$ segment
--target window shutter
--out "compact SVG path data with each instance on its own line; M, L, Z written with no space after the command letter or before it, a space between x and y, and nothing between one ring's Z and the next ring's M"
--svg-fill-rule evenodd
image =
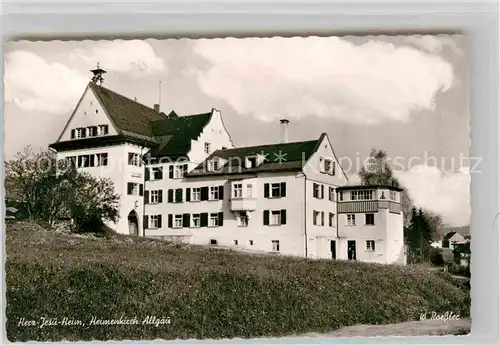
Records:
M265 225L269 225L269 210L264 210L263 213L263 224Z
M175 166L171 165L169 167L169 178L172 179L174 178L174 167Z
M313 211L313 225L317 225L317 211Z
M159 190L158 191L158 202L161 203L163 202L163 190L161 189Z
M313 184L313 197L318 198L317 192L317 188L318 184L314 183Z
M201 200L204 201L208 200L208 187L202 187L201 190Z
M191 190L190 188L186 188L186 192L185 196L186 202L190 202Z
M218 224L219 226L223 226L223 212L219 212L218 217Z
M175 192L176 196L175 198L175 202L182 202L183 198L182 197L182 189L176 189Z
M284 225L286 224L286 209L282 209L281 212L281 224Z
M219 186L219 200L223 200L224 198L224 186Z
M158 179L163 179L163 167L158 167Z
M130 195L132 194L133 188L133 183L129 182L127 184L127 194Z
M166 200L170 203L172 203L174 200L173 201L174 197L174 191L173 189L169 189L168 192L168 197L167 195L168 200Z
M144 194L144 188L143 184L139 184L139 196L143 196Z
M324 185L321 185L321 197L319 198L324 199Z
M184 174L187 174L188 170L188 164L184 164L183 166L183 170Z
M108 125L105 125L104 128L104 134L107 135L108 133Z
M336 171L336 165L334 160L332 163L332 175L335 175Z
M145 181L151 180L150 179L150 169L146 167L145 168Z
M269 183L265 183L264 186L264 196L265 198L269 198Z
M324 211L321 211L321 226L324 226Z
M183 227L187 227L186 228L190 227L190 215L189 213L185 213L184 215L183 213Z
M200 216L200 226L203 227L207 227L208 225L208 213L201 213Z
M332 213L329 213L329 226L332 227L333 225L332 220L333 222L333 218Z
M145 215L143 217L143 229L147 229L148 227L148 217L149 216Z
M158 215L158 228L162 228L162 215L160 215L162 214Z
M149 203L150 199L149 198L149 191L145 191L144 196L144 202L145 204Z
M75 129L72 129L71 132L71 139L74 139L75 137Z
M131 165L133 164L133 158L134 154L132 153L128 153L128 164Z
M286 197L286 182L282 182L280 187L281 197Z
M168 214L168 228L172 228L173 226L173 216L172 214Z

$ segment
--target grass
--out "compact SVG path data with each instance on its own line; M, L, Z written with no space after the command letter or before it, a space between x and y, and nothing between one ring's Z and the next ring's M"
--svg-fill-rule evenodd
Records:
M344 326L360 324L384 324L417 320L420 313L434 311L440 313L451 311L464 317L469 316L470 300L468 287L454 281L448 274L431 272L425 268L370 264L357 262L318 260L244 254L224 250L174 244L156 240L115 235L100 237L51 232L34 223L8 223L6 240L7 258L6 270L7 292L7 336L10 341L30 341L151 339L230 338L276 337L313 332L332 332ZM90 326L89 321L93 316L102 319L136 318L141 322L146 317L170 318L171 325L132 325ZM37 327L17 326L20 318L38 320L42 317L80 319L86 326L67 326Z

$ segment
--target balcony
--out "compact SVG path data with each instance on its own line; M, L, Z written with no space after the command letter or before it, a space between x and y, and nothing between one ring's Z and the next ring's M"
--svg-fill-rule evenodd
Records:
M252 211L256 210L257 199L255 198L248 197L245 197L241 198L231 198L230 203L230 207L231 211Z

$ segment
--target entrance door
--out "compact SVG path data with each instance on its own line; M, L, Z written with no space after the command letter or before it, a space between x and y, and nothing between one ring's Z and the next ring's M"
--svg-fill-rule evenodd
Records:
M138 224L137 215L135 211L131 211L128 216L129 232L129 234L134 236L138 236Z
M354 240L349 240L347 243L348 259L351 260L356 260L356 241Z
M335 240L331 240L330 243L331 258L335 260L336 258L336 242Z

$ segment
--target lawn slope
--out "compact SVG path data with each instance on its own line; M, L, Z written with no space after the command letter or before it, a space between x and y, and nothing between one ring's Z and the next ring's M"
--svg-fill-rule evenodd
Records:
M7 227L6 247L7 251L6 277L7 285L7 333L9 341L29 341L148 339L260 337L273 337L314 332L330 332L345 326L360 324L381 324L417 320L420 313L434 311L440 313L451 311L464 317L469 315L470 299L467 289L455 284L449 276L433 273L425 269L338 261L315 261L274 256L268 257L193 246L182 246L155 240L115 236L101 238L52 232L30 223L10 223ZM38 320L42 317L80 319L85 325L65 325L40 327L18 326L20 318ZM103 319L138 318L139 325L89 325L92 317ZM147 316L171 319L171 325L141 324Z

